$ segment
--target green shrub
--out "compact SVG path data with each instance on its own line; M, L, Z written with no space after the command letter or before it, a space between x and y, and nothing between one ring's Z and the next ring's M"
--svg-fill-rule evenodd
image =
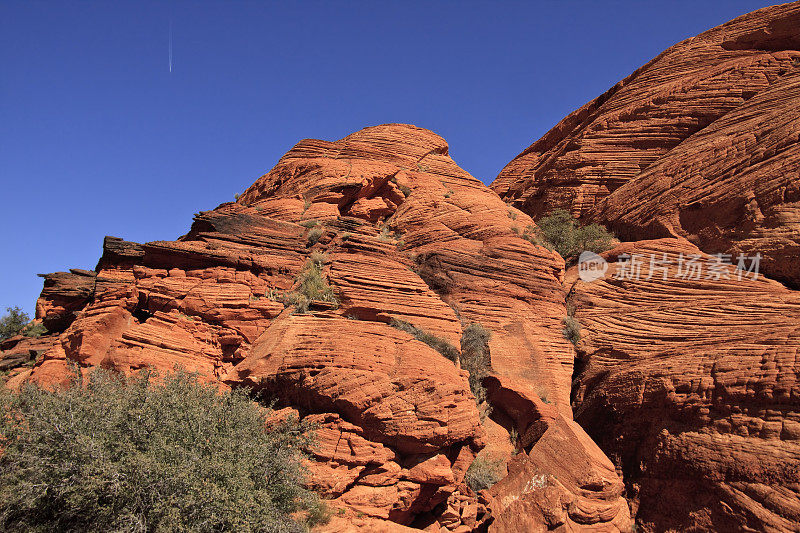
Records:
M459 359L459 351L451 344L445 340L415 326L408 322L396 319L392 319L390 325L396 328L411 334L416 339L426 344L454 363Z
M47 328L41 323L37 322L32 322L22 329L22 334L28 337L40 337L47 334L48 332Z
M324 233L324 229L317 227L313 227L315 228L310 229L307 235L307 242L309 246L312 246L318 242Z
M20 308L16 306L6 308L7 313L0 318L0 341L14 336L22 332L23 328L30 322L29 316Z
M319 225L318 221L314 219L310 219L299 222L299 225L309 229Z
M323 516L317 496L302 488L301 448L309 445L307 428L293 420L267 428L265 422L266 410L250 400L244 391L220 392L215 386L200 384L194 376L181 372L160 376L146 370L128 379L104 370L96 370L84 386L78 371L72 386L50 392L28 384L18 394L6 393L1 399L4 416L0 418L3 452L0 458L0 523L4 531L201 531L305 531L314 520Z
M461 367L469 372L469 383L472 392L484 418L490 414L491 410L486 397L486 391L482 384L483 379L487 376L491 366L491 361L489 347L489 341L491 337L491 332L478 323L471 323L464 328L461 339Z
M595 223L580 227L570 213L560 208L537 222L538 226L537 243L543 244L559 253L568 263L574 262L580 253L587 250L597 253L607 250L615 237L601 226Z
M410 187L406 185L402 184L398 184L398 187L402 194L406 197L410 196L412 191Z
M326 257L325 254L315 252L311 254L298 277L299 284L297 290L288 293L285 297L285 304L295 306L296 311L300 313L304 313L308 311L309 305L313 300L328 302L338 305L339 301L338 297L322 275L322 268Z
M580 324L577 319L571 316L568 316L563 319L563 334L566 339L570 341L573 345L577 346L579 342L581 337L580 330Z
M474 459L465 475L465 482L473 491L477 492L488 489L503 477L503 468L504 464L502 460L479 456Z

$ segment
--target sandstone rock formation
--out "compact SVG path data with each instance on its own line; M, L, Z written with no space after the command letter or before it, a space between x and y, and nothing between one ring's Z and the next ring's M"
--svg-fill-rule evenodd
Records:
M606 278L588 283L578 280L574 267L567 276L582 335L575 389L576 419L622 469L638 523L643 530L794 531L800 522L800 340L800 294L764 277L742 272L702 252L683 238L670 238L623 244L603 255L611 262ZM640 278L634 277L631 257L644 259ZM658 260L658 268L651 277L649 258Z
M388 125L364 129L336 142L302 140L236 200L197 215L189 233L177 240L139 244L108 237L95 272L74 271L47 275L36 313L54 334L41 341L50 344L33 365L8 380L13 388L27 379L47 386L67 381L74 363L84 372L97 365L131 373L146 366L168 371L179 365L225 387L251 387L278 401L276 416L296 415L317 425L317 445L310 450L309 483L337 510L328 530L400 530L402 526L447 531L510 530L508 503L486 493L477 496L463 480L476 455L504 462L525 460L525 474L545 475L556 488L536 496L537 504L552 509L570 507L557 518L569 526L627 531L631 523L620 480L608 459L572 419L570 392L575 348L561 335L565 312L564 262L558 255L519 236L535 223L452 162L443 138L414 126ZM465 369L433 348L449 345L457 357L466 326L476 322L491 331L489 376L484 380L489 404L476 401ZM296 309L294 304L312 267L336 296L312 298ZM396 324L408 324L438 341L430 346Z
M800 190L798 184L800 117L800 6L799 2L757 10L671 47L605 93L574 112L508 164L491 187L507 201L535 217L555 208L565 208L585 220L605 223L626 240L684 236L707 253L762 253L764 272L792 286L800 287Z
M623 474L628 499L640 530L797 531L800 520L800 449L797 441L800 307L800 238L800 2L755 11L675 45L564 120L506 166L491 187L509 203L535 218L562 207L584 222L599 222L627 241L603 255L612 263L604 281L580 282L574 267L565 276L569 304L582 328L572 398L576 419ZM726 263L760 254L760 279L751 279ZM640 254L641 277L633 276L630 256ZM515 484L511 475L492 489L498 493ZM545 509L530 496L527 509ZM650 259L658 267L651 276Z

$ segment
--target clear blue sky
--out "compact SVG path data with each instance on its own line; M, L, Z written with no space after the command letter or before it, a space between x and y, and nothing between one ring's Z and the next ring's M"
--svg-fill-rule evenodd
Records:
M175 238L189 230L193 212L210 209L240 193L301 138L337 139L365 126L391 122L411 123L434 130L448 140L455 161L488 184L511 158L548 130L565 115L602 92L670 45L770 2L733 0L536 2L152 2L48 2L4 0L0 3L0 176L2 180L0 309L17 304L32 314L42 281L34 274L75 268L94 269L105 234L140 242ZM172 23L174 70L168 70L168 27Z

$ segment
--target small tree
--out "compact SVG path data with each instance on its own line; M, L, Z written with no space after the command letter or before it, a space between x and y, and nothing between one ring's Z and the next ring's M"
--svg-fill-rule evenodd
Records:
M0 529L7 531L256 531L303 532L309 523L322 515L316 495L302 488L301 448L309 444L304 427L295 420L267 427L266 410L251 400L244 391L220 392L213 386L200 384L194 376L181 372L157 377L145 370L130 379L98 369L84 386L78 373L72 386L50 392L27 384L19 394L5 393L0 399L3 415L0 419Z
M22 332L23 328L30 322L30 317L20 308L16 306L6 308L7 313L0 318L0 341L9 338Z
M569 263L574 262L582 251L591 251L597 253L608 250L615 237L601 225L594 223L584 226L579 226L573 216L565 210L558 209L538 221L538 231L535 239L528 239L536 243L544 245L556 251ZM526 235L530 233L526 229Z

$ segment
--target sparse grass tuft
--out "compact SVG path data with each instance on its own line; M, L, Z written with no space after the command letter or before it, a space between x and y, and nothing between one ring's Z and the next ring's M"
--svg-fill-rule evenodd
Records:
M426 344L454 363L459 359L459 352L454 346L445 340L432 334L405 321L396 319L392 319L390 325L398 329L411 334L416 339Z
M310 229L307 235L307 245L312 246L316 244L321 238L324 235L325 231L322 227L314 227Z
M483 386L482 381L488 374L491 367L491 360L489 348L489 341L491 337L491 332L478 323L471 323L464 328L461 339L461 367L469 372L469 384L483 419L491 413L491 407L487 400L486 390Z
M284 301L286 305L293 305L298 313L307 313L311 301L320 301L332 303L338 305L339 299L335 292L322 275L322 268L326 258L325 254L317 253L312 253L302 270L298 278L299 284L296 290L286 294Z
M466 473L465 477L465 481L470 488L476 493L489 488L502 479L504 463L502 460L478 456L473 461Z

